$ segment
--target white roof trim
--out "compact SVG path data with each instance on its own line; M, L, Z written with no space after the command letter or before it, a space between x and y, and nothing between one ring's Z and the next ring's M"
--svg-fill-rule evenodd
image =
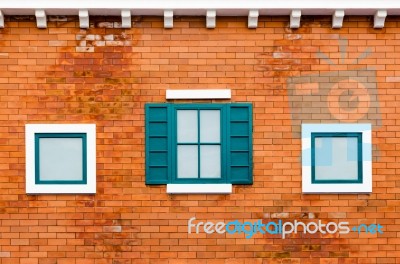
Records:
M248 20L248 28L257 28L258 24L259 11L257 10L251 10L249 11Z
M291 28L295 29L300 27L301 13L302 13L301 10L292 10L290 16L290 28Z
M216 11L214 10L208 10L206 14L206 27L209 28L215 28L216 26Z
M80 28L89 28L89 13L87 9L83 9L85 10L79 10L79 14Z
M43 28L41 29L47 28L47 19L46 14L44 10L36 10L35 13L36 18L37 22L37 27L39 28Z
M122 10L121 13L121 18L122 28L131 28L131 23L132 25L131 18L131 11L129 10Z
M343 25L343 21L345 14L346 13L342 10L336 10L332 16L332 28L341 28Z
M164 28L173 28L173 10L164 10Z
M385 10L378 10L374 16L374 28L383 28L385 23L385 20L387 15L387 11Z
M229 89L205 89L203 90L166 90L166 99L230 99L231 97L231 90Z

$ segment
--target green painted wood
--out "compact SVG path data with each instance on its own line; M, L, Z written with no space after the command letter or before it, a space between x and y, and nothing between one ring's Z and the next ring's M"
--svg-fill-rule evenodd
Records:
M170 166L170 138L171 140L169 124L169 104L146 104L145 109L145 122L146 148L145 152L146 158L146 175L145 180L146 184L166 184L169 182Z

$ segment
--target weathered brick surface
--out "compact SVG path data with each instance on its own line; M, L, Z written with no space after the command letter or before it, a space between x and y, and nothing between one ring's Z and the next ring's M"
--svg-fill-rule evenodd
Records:
M91 18L91 29L81 30L75 17L49 17L48 29L37 29L33 17L7 17L4 29L0 31L0 263L80 264L157 263L321 263L343 264L364 263L400 263L400 164L400 114L400 18L388 17L384 29L374 30L371 17L346 17L343 28L332 30L330 17L305 17L299 30L288 29L288 17L260 17L258 29L247 29L246 18L217 18L217 29L206 29L204 18L176 18L173 29L164 29L161 17L135 17L132 29L120 29L119 18ZM182 89L209 88L231 88L234 102L253 102L254 109L254 184L250 186L235 186L232 195L166 195L165 186L145 186L144 181L144 103L149 102L164 102L166 88ZM301 122L366 122L373 122L373 194L305 195L301 193L301 175L299 126ZM28 123L95 123L97 127L97 195L48 195L26 196L25 191L25 163L24 126ZM256 235L249 240L242 234L187 234L187 220L194 216L199 220L219 221L296 220L348 221L352 224L379 223L384 226L384 234L312 235L296 234L285 240L273 235ZM351 104L351 94L339 104L329 88L344 89L350 85L362 93L365 87L373 90L361 108ZM302 76L306 83L292 83ZM347 81L351 75L357 82ZM342 112L343 107L351 112Z

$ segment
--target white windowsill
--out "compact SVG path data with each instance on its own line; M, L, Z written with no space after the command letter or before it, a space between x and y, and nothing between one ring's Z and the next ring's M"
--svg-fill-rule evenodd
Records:
M232 184L167 184L167 193L170 194L228 194L232 193Z

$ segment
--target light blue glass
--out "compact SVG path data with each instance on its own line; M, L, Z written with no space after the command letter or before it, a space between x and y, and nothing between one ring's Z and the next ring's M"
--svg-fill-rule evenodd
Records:
M39 161L40 181L78 181L83 179L83 149L82 138L40 138L39 145Z
M356 137L315 137L315 180L358 180L358 142Z

